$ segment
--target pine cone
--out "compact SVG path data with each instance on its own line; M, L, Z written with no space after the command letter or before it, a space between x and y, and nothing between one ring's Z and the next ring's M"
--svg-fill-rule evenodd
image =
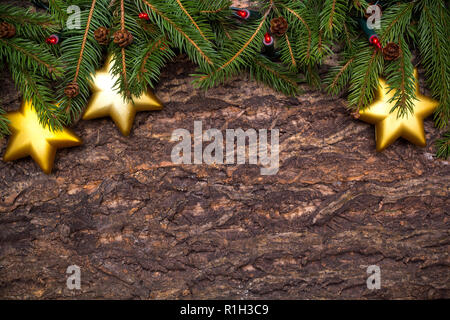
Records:
M121 47L123 48L129 45L133 42L133 37L131 33L127 30L120 30L114 33L114 43L115 43Z
M384 59L389 61L394 60L395 60L399 57L400 53L400 48L398 44L393 42L389 42L383 49L383 51Z
M102 45L106 45L108 44L110 40L109 35L110 31L108 28L104 27L99 27L94 33L94 37L97 42Z
M0 38L10 38L14 37L16 33L16 29L15 26L6 22L1 22L0 25Z
M77 83L76 82L72 82L67 85L64 91L65 95L70 98L72 98L76 97L79 93L79 87Z
M280 37L284 35L288 29L288 23L284 17L279 17L271 20L270 25L271 23L271 27L270 29L272 34L276 35L276 36Z

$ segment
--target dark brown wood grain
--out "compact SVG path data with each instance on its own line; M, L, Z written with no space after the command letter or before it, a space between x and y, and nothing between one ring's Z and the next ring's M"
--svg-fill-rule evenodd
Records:
M345 107L345 99L330 97L310 88L297 98L286 97L242 77L206 92L192 88L190 74L196 70L183 56L164 70L156 93L165 104L164 111L138 113L131 136L123 138L109 119L79 122L73 128L84 140L84 146L58 151L53 175L44 175L32 160L26 159L10 163L0 162L0 298L53 299L83 298L181 299L204 298L263 299L334 298L384 298L429 299L449 297L449 162L434 159L433 143L440 136L430 119L425 124L428 147L423 149L400 140L382 153L376 153L373 126L352 119ZM169 141L173 130L183 127L192 132L194 120L203 120L203 128L280 129L280 170L276 176L261 176L257 165L173 165L170 156L174 142ZM0 79L2 105L9 110L17 109L20 101L7 74L3 73ZM70 291L66 287L66 268L70 265L81 266L81 290ZM381 289L372 291L366 288L366 267L374 264L381 267ZM7 139L0 141L0 152L4 153Z

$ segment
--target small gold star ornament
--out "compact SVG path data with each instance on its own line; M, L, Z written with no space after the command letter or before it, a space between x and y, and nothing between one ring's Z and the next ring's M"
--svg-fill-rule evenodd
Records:
M125 101L114 86L117 80L111 73L113 57L109 56L103 69L97 71L91 83L91 89L93 93L91 99L83 116L83 120L88 120L105 117L111 117L121 132L125 136L129 135L133 124L136 112L141 111L146 111L161 110L163 107L162 103L148 90L139 97L132 97L132 102Z
M64 148L78 146L82 144L82 140L74 133L70 130L65 128L60 131L51 131L48 127L44 127L40 124L37 112L30 101L24 101L21 106L20 111L7 113L6 117L10 122L11 135L3 158L4 161L13 161L30 155L46 175L51 173L57 148Z
M416 96L417 100L414 103L414 114L409 114L402 117L398 116L398 110L390 113L396 101L389 102L395 94L394 90L388 92L389 88L384 80L379 79L379 87L377 92L375 101L365 109L360 111L360 119L371 124L375 124L375 135L377 151L382 151L399 138L402 137L412 143L421 147L426 147L426 141L423 120L434 112L439 103L432 99L419 93L418 74L417 69L413 72L416 80Z

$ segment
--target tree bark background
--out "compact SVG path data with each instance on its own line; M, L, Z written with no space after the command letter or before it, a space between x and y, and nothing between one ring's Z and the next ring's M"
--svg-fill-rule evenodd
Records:
M307 87L302 95L292 99L242 77L206 92L192 88L190 75L196 68L181 55L165 68L155 94L166 104L163 111L138 113L131 136L122 137L110 119L78 122L72 129L85 140L82 147L58 150L53 173L47 177L30 158L8 163L0 162L0 298L53 299L86 298L177 299L231 298L236 299L299 299L326 298L429 299L450 297L449 261L449 162L433 158L435 140L440 136L431 119L424 122L428 145L423 150L400 139L382 153L375 152L374 126L350 118L344 98L333 98ZM204 129L280 129L280 169L277 175L262 176L257 165L176 165L171 162L171 134L177 127L193 131L194 121L202 120ZM17 110L21 102L5 69L0 77L1 104L8 110ZM368 265L378 265L381 269L381 290L368 290L366 284ZM77 264L81 269L81 290L68 290L66 268ZM0 152L4 154L7 138L0 141Z

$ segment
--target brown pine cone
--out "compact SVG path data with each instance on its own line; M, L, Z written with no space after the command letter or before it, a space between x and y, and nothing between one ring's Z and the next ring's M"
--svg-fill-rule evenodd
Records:
M276 35L276 36L280 37L284 35L288 29L288 23L284 17L279 17L271 20L270 25L271 23L271 27L270 29L272 34Z
M133 37L131 33L127 30L120 30L114 33L114 43L115 43L121 47L123 48L129 45L133 42Z
M106 45L108 44L110 40L109 35L110 31L108 28L104 27L99 27L98 29L94 31L94 37L97 42L102 45Z
M0 25L0 38L10 38L14 37L16 33L16 29L15 26L6 22L1 22Z
M72 82L67 85L64 91L65 95L70 98L72 98L76 97L79 93L79 87L77 83L76 82Z
M389 42L383 49L382 51L384 56L384 59L388 61L395 60L399 57L400 53L400 48L398 44L393 42Z

